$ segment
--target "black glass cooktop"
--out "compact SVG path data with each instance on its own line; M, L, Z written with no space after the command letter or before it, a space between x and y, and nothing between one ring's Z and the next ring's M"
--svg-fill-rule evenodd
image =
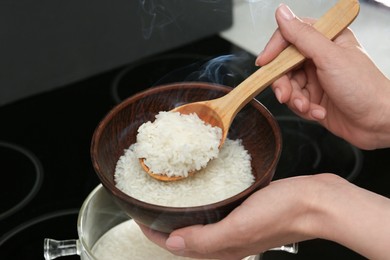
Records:
M77 238L76 224L78 211L86 196L100 183L91 166L89 150L92 134L98 123L111 108L130 95L156 85L180 81L203 81L214 82L234 87L255 70L254 63L254 56L218 36L212 36L186 46L127 65L64 87L60 89L28 98L0 108L0 167L1 171L0 208L0 259L43 259L43 240L47 237L61 240ZM337 138L318 125L299 119L283 106L277 103L269 88L257 97L274 115L280 124L283 136L283 151L274 179L278 179L303 174L314 174L320 172L333 172L365 188L389 197L390 166L387 162L390 154L390 150L362 151ZM339 245L324 240L314 240L300 243L300 252L296 255L280 252L266 252L263 259L361 259L362 257ZM79 259L79 257L67 257L64 259Z

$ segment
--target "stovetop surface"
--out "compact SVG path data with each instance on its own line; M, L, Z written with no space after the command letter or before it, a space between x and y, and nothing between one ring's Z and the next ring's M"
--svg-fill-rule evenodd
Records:
M236 46L217 36L212 36L190 45L83 80L57 90L34 96L0 108L0 162L2 183L0 209L0 259L43 259L43 239L48 237L61 240L77 238L77 217L78 211L85 198L100 183L92 167L89 150L93 131L105 114L124 98L151 86L181 80L197 80L177 76L200 68L187 65L206 61L224 55L242 56L237 78L233 73L238 69L231 64L222 70L233 70L222 83L233 87L255 70L254 57ZM274 179L284 178L300 174L313 174L319 172L335 172L360 186L390 198L390 166L387 162L390 154L390 150L362 151L351 146L329 133L318 125L298 119L283 106L277 103L271 91L267 90L257 97L274 115L280 124L283 136L284 147L279 166ZM300 252L296 255L280 252L266 252L263 259L327 259L331 258L363 259L362 257L343 247L334 243L322 240L314 240L300 243ZM80 259L73 256L64 259ZM172 68L170 63L176 63L176 67Z

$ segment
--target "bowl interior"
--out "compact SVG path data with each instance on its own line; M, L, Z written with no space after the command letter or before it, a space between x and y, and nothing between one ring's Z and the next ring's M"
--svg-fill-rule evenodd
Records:
M196 83L192 82L173 84L152 88L128 98L111 110L101 122L95 131L92 142L91 151L92 160L95 170L104 186L115 196L125 202L139 205L144 203L129 197L115 187L114 176L115 167L119 158L130 145L135 143L137 131L140 125L147 121L153 121L156 114L161 111L167 111L186 103L212 99L222 96L229 92L232 88L206 83ZM276 121L266 108L256 101L252 101L239 112L232 124L227 137L233 139L242 139L243 144L252 157L251 161L255 182L251 187L233 197L223 201L215 203L214 208L227 203L241 197L249 196L252 192L267 185L272 179L281 151L281 133ZM165 212L171 210L176 211L184 210L187 212L192 209L169 208L153 205L147 205L157 210L163 208Z

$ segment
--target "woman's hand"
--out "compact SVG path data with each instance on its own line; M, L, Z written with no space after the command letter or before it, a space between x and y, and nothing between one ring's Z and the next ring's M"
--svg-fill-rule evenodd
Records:
M221 259L240 259L249 255L255 255L268 249L311 238L312 236L303 231L311 225L310 215L311 207L316 204L317 197L313 195L317 192L314 185L315 181L313 177L297 177L282 181L276 181L252 195L224 219L215 224L194 226L177 230L169 235L163 234L144 227L142 229L146 236L152 241L178 255L196 258Z
M365 149L372 149L390 146L390 82L378 69L361 47L351 31L347 29L340 34L333 42L327 39L313 28L309 23L304 22L295 16L286 5L281 5L275 13L279 28L274 34L262 53L258 56L256 63L261 66L270 61L291 43L307 58L306 62L299 68L282 77L273 83L272 87L278 100L282 103L286 103L288 107L301 117L311 120L316 120L332 132L359 147Z
M390 238L390 203L389 199L362 189L333 174L320 174L311 176L302 176L274 181L268 186L258 191L251 196L225 218L219 222L214 224L192 226L176 230L169 235L154 231L144 226L141 227L145 235L155 243L176 255L184 256L193 258L234 260L243 258L249 255L255 255L275 247L314 238L321 238L337 242L357 252L370 259L386 259L388 255L388 242Z

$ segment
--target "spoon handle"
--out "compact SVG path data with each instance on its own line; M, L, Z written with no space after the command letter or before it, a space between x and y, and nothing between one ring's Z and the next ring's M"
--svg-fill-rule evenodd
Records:
M269 63L259 69L250 76L235 88L228 94L219 100L221 103L217 107L223 108L225 115L230 114L232 119L236 115L238 111L274 81L285 73L301 64L306 58L292 45L290 45L273 60ZM320 18L316 22L313 27L329 39L333 39L349 25L355 19L359 12L359 2L356 0L341 0Z

